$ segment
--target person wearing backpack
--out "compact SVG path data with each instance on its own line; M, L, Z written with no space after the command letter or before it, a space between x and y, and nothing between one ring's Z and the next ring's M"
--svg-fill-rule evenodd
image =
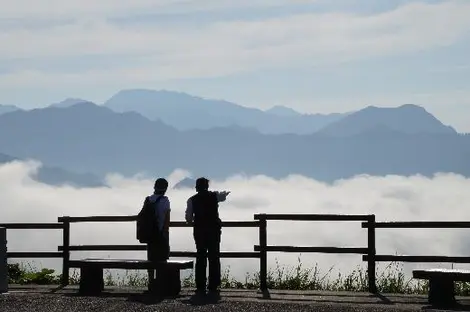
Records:
M209 263L209 279L207 287L210 294L217 294L221 282L220 253L221 231L221 222L218 211L219 206L219 202L223 202L230 193L226 191L220 192L209 191L209 180L203 177L196 179L196 194L187 200L187 206L185 214L185 218L187 222L193 225L193 235L195 242L197 252L195 274L197 295L206 295L206 273L207 259Z
M165 194L168 188L168 183L166 179L162 178L158 178L155 182L154 187L154 191L152 195L146 197L141 210L137 217L137 238L141 243L145 243L147 246L147 259L150 261L165 261L169 259L170 248L169 241L170 210L170 202L168 198ZM148 270L149 284L149 292L155 279L155 270Z

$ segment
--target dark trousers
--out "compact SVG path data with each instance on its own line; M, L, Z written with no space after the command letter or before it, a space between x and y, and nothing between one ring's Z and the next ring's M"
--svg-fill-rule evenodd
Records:
M194 237L197 251L195 272L196 286L198 290L205 290L206 286L206 274L207 260L209 263L209 275L208 290L215 290L220 286L221 282L220 250L221 232L220 230L215 230L213 231L194 231Z
M165 233L153 242L147 244L147 258L149 261L153 261L157 262L161 261L165 261L169 259L170 246L169 245L169 237L168 233ZM148 270L149 284L155 279L155 270Z

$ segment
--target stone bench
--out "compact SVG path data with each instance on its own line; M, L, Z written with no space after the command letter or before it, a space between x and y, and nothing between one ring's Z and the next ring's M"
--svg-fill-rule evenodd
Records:
M430 304L438 306L451 306L456 304L455 297L454 281L470 282L470 270L450 269L427 269L425 270L413 270L413 278L429 280L429 287L428 300Z
M168 296L177 296L181 290L180 270L193 268L193 261L172 260L157 262L153 262L145 260L121 259L85 259L81 260L72 260L68 263L70 268L80 268L80 278L79 293L85 295L99 295L104 289L103 269L110 269L145 270L154 269L157 273L155 283L151 287L156 290L156 294Z

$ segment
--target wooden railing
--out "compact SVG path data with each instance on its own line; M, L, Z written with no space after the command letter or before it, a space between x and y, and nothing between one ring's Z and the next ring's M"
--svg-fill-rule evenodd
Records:
M58 250L62 252L64 261L63 264L63 277L62 284L67 285L69 278L69 271L70 251L137 251L146 250L146 246L143 244L131 245L70 245L70 238L69 236L71 223L96 222L135 222L137 217L135 216L101 216L79 217L73 217L66 216L57 218L59 222L63 223L64 233L67 232L67 235L64 234L63 246L58 246ZM222 227L243 228L259 228L260 222L258 221L226 221L222 223ZM221 258L260 258L260 252L244 252L230 251L228 252L221 252ZM187 257L192 258L196 256L196 252L186 251L170 251L170 257ZM181 221L174 222L170 222L170 227L191 227L191 225Z
M375 271L375 234L373 224L375 224L375 215L345 215L323 214L257 214L253 217L260 222L260 244L254 246L255 251L261 251L260 262L260 289L267 289L267 252L321 253L346 254L366 254L369 256L368 265L368 271L369 291L374 293L376 292ZM267 220L290 221L327 221L336 222L367 221L371 226L368 232L368 242L367 247L331 247L299 246L275 246L267 244Z
M423 228L432 229L453 229L470 228L470 222L462 221L408 221L404 222L400 221L401 222L377 222L373 224L366 223L362 223L362 227L374 232L378 229L425 229ZM386 262L406 262L429 263L470 263L470 257L447 256L425 255L420 256L410 255L375 255L372 257L369 255L363 255L363 261Z
M0 227L6 228L8 230L54 230L58 230L56 229L63 230L63 223L5 223L0 225ZM58 252L48 252L30 251L25 252L7 252L7 258L62 258L64 253ZM8 235L7 238L8 241Z
M344 215L322 214L256 214L253 221L226 221L222 223L222 227L259 228L259 244L254 246L254 251L248 251L244 252L234 251L221 252L221 258L259 258L260 264L260 289L267 289L267 252L305 253L354 254L362 254L362 260L367 262L368 279L369 291L373 293L377 292L376 285L376 262L411 262L434 263L444 262L453 263L470 263L470 257L440 256L386 255L376 255L375 229L387 228L404 229L432 228L436 229L455 228L470 228L470 222L454 221L437 222L433 221L391 222L376 222L375 215ZM268 238L267 223L272 220L285 221L299 221L362 222L361 227L368 232L366 247L348 247L282 246L268 245ZM63 258L63 265L62 284L67 286L69 278L69 270L70 252L75 251L135 251L146 250L146 246L142 244L130 245L70 245L70 227L71 223L96 222L136 222L136 216L105 216L73 217L65 216L58 218L58 223L12 223L0 224L0 227L4 227L8 230L15 229L29 229L33 230L46 229L57 229L62 230L63 242L56 252L7 252L7 258ZM190 251L171 251L170 257L195 257L197 253ZM192 227L185 222L176 221L170 223L170 227Z

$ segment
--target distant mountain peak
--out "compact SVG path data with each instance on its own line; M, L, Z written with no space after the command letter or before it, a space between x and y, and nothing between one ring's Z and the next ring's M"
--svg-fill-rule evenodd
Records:
M388 128L389 130L408 134L417 134L421 133L434 134L456 134L457 132L451 127L445 125L423 107L413 104L406 104L396 107L383 107L369 106L345 117L338 121L328 125L319 131L319 133L334 136L351 136L366 132L374 131L374 129L384 129Z
M105 102L104 106L109 108L116 112L127 112L134 111L152 120L159 120L180 130L203 130L228 127L235 125L245 128L254 128L261 133L268 134L294 133L299 134L312 134L326 125L342 118L343 114L319 115L302 114L288 107L276 106L267 111L252 107L248 107L225 100L191 95L183 92L164 90L136 89L125 89L118 92Z
M73 106L79 103L88 102L90 101L78 98L66 98L66 99L60 102L49 105L51 107L59 107L64 108Z
M292 116L296 116L303 115L292 108L280 105L276 105L265 111L267 113L279 116L288 117Z
M372 105L366 107L358 111L368 111L366 110L373 111L377 111L396 110L394 111L401 110L407 110L412 111L410 110L421 111L425 111L427 110L423 107L415 104L404 104L399 106L393 107L380 107Z
M195 184L196 180L190 177L185 177L185 178L181 180L177 183L175 185L173 188L174 189L185 189L190 188L190 189L195 187Z
M415 111L428 111L425 108L419 105L413 104L404 104L398 107L398 109L417 110Z

